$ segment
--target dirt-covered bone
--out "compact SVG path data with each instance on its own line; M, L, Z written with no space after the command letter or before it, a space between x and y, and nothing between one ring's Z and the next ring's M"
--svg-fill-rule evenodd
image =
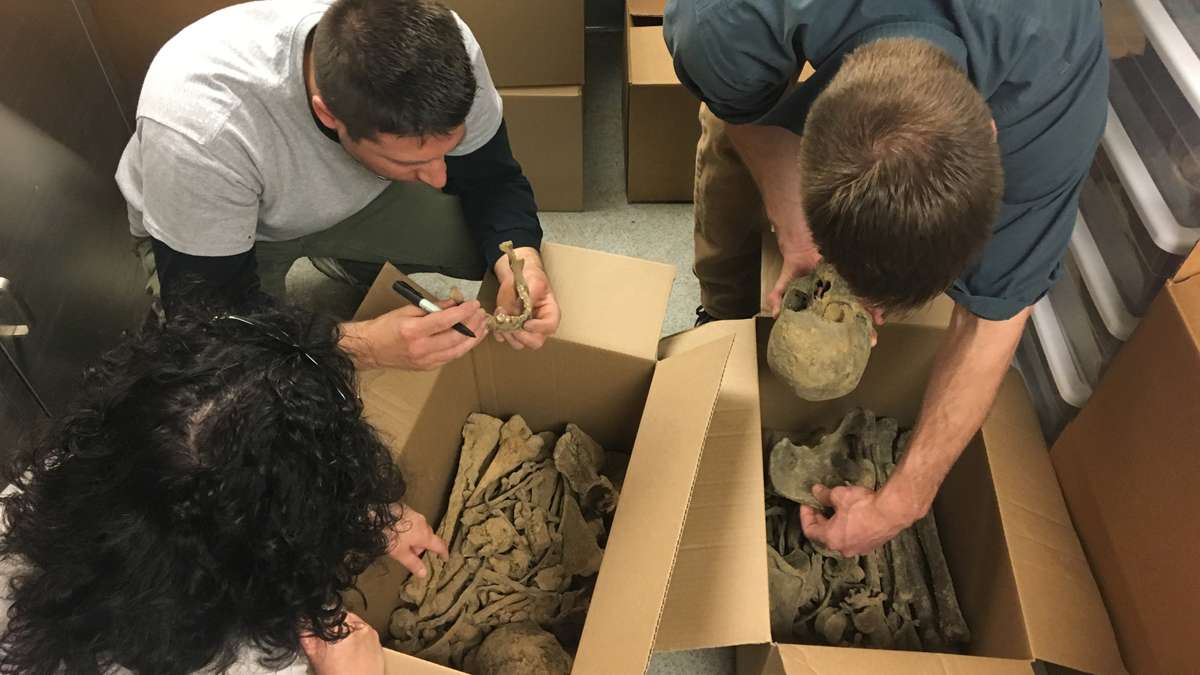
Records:
M764 437L770 483L766 503L771 621L773 636L778 641L918 650L942 650L960 648L969 638L969 631L959 608L932 514L870 554L846 559L803 537L797 513L800 503L820 507L811 496L812 484L856 485L875 490L886 482L912 434L900 433L895 419L877 418L869 411L851 410L833 432L810 434L766 432Z
M811 274L792 281L784 295L778 318L773 326L768 342L767 359L770 369L791 386L798 396L809 401L828 400L846 395L856 387L868 362L871 349L872 321L870 315L830 264L822 262Z
M569 675L573 661L553 635L532 622L520 622L497 628L484 639L475 657L474 671L480 675Z
M615 487L609 479L601 474L606 462L606 453L598 443L574 424L568 424L565 431L554 446L553 454L555 467L565 477L573 491L581 496L580 507L587 514L603 513L612 511L619 496Z
M812 506L819 509L823 507L812 494L812 488L816 483L831 487L860 482L864 472L863 465L851 456L853 437L861 434L867 423L875 420L861 410L856 409L846 416L835 431L826 435L814 446L796 445L788 438L781 439L771 450L769 460L769 476L775 492L795 502Z
M444 665L481 673L483 667L521 667L522 675L544 672L526 658L538 650L503 651L504 627L527 622L541 630L534 642L549 650L548 637L565 657L561 643L573 647L578 642L617 498L612 479L599 475L602 468L619 481L623 476L620 462L607 468L607 453L575 425L569 425L562 436L552 432L533 433L519 415L505 422L487 415L471 414L463 430L463 445L444 520L438 528L452 552L448 560L429 559L430 574L424 578L411 576L404 582L389 623L389 646ZM499 656L483 660L481 642L499 632L491 647Z
M512 241L506 241L499 245L500 250L504 253L511 268L514 280L514 287L521 306L520 312L516 315L510 315L501 309L497 309L496 314L487 316L487 328L493 332L512 332L522 329L524 325L532 316L533 307L529 289L523 272L524 266L524 260L515 254Z

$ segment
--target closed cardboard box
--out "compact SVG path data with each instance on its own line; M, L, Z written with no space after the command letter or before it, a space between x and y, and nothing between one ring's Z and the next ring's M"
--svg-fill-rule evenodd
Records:
M626 83L624 96L625 146L627 193L630 202L684 202L693 200L696 146L700 135L698 116L699 102L679 81L663 38L661 8L653 3L634 3L630 5L626 28ZM658 14L638 14L633 12L654 12Z
M1109 610L1127 666L1134 673L1193 673L1198 671L1195 643L1200 633L1200 578L1194 571L1200 556L1200 492L1196 489L1200 473L1200 250L1194 251L1174 277L1168 281L1075 420L1063 431L1051 454L1071 514Z
M444 4L457 12L470 28L483 49L493 79L497 87L515 87L584 84L584 0L443 0Z
M533 187L539 209L543 211L581 211L583 207L583 125L582 86L574 86L501 89L505 117L513 153Z
M675 271L670 266L549 243L541 249L546 270L564 312L559 329L542 349L519 351L487 339L464 357L430 373L380 369L360 374L360 389L367 417L390 446L409 483L408 503L437 523L443 514L459 456L462 426L469 413L482 412L502 417L521 414L533 429L561 429L566 422L576 422L605 447L632 451L572 672L578 675L641 673L647 668L705 439L734 338L719 334L659 357L659 335ZM357 580L363 595L349 593L346 602L384 636L406 572L386 558ZM390 266L380 274L355 319L374 317L399 305L390 287L399 274ZM388 674L419 675L456 672L408 655L385 651ZM480 300L495 299L494 277L480 290Z

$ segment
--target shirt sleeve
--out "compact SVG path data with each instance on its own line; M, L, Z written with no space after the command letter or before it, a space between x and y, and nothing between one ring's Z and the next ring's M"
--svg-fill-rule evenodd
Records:
M254 249L230 256L195 256L179 252L159 240L151 238L163 308L168 319L187 309L221 311L250 311L273 304L273 300L262 291L257 273L257 262Z
M682 84L705 103L716 116L729 123L742 124L755 122L764 116L779 100L800 69L805 57L790 39L783 14L788 2L747 2L707 3L694 0L674 0L668 3L664 18L664 37L673 59L675 70Z
M481 48L467 24L455 14L463 37L464 45L471 61L476 83L476 93L465 123L465 135L459 145L448 153L449 156L462 156L471 154L485 145L494 137L503 120L503 106L501 97L493 82L485 57Z
M181 253L200 256L229 256L246 252L254 246L262 187L244 150L222 133L203 145L168 127L143 117L138 121L140 181L140 210L145 233Z
M462 156L447 156L447 184L443 191L459 197L467 224L473 233L489 269L493 267L500 256L499 244L511 240L515 247L540 247L542 232L532 189L519 164L512 154L505 125L502 121L494 136L483 146L470 154Z
M1062 260L1068 247L1075 222L1082 176L1071 184L1032 203L1001 202L999 221L978 262L946 292L953 300L976 316L993 321L1007 320L1038 301L1061 275Z

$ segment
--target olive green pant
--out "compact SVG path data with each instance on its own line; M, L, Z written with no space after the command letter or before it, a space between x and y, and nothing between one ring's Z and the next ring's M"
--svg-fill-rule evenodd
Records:
M286 277L293 263L301 257L329 257L366 263L390 262L405 272L434 272L462 279L482 279L486 267L477 245L466 224L458 198L420 183L394 182L362 210L325 230L287 241L257 241L255 251L258 274L263 291L279 299L286 299ZM159 287L152 248L148 239L140 239L134 245L148 277L147 291L157 298Z
M700 110L701 136L697 147L694 198L694 272L699 281L702 307L716 319L732 319L752 317L759 312L761 301L760 277L763 233L771 231L759 189L726 132L726 124L701 105Z

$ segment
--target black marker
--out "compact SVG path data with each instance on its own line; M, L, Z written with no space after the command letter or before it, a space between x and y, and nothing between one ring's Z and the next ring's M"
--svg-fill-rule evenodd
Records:
M413 287L401 280L398 280L393 283L393 290L399 294L412 304L420 308L430 314L443 311L441 307L420 295ZM477 337L475 333L468 328L462 322L454 324L453 329L463 335L473 339Z

